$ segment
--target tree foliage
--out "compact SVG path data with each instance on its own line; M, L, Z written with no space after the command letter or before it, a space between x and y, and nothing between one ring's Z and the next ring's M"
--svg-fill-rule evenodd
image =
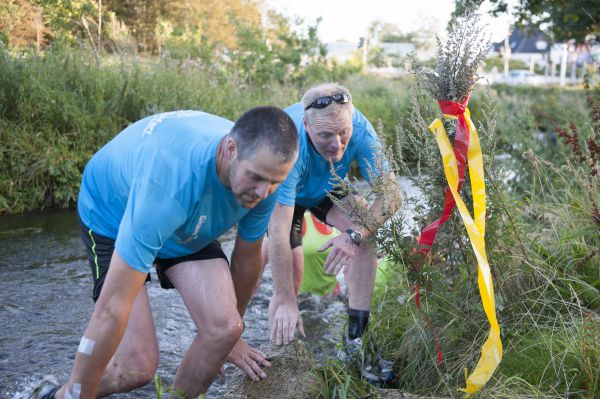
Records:
M518 0L513 13L518 26L522 28L547 30L556 42L563 42L573 39L579 43L585 42L588 35L592 35L592 41L600 40L600 0ZM460 15L469 10L482 4L484 0L456 0L454 16ZM489 0L493 6L492 13L496 15L510 12L507 0Z
M261 14L261 3L255 0L50 0L5 0L0 5L0 30L4 42L12 47L25 47L33 45L36 40L35 18L39 19L44 28L44 43L57 39L69 41L86 40L94 47L100 47L103 42L105 49L112 51L119 50L119 39L124 33L134 39L138 52L149 54L160 54L166 47L176 44L205 49L215 52L223 53L237 50L241 40L247 40L240 37L240 32L255 31L276 36L278 33L269 33L264 29L265 19ZM275 22L275 28L281 28L289 33L289 21L283 23ZM272 18L273 12L267 13Z
M325 46L320 41L317 35L319 20L315 25L309 26L305 32L298 32L287 19L278 13L271 11L267 13L265 27L261 29L255 26L239 24L236 36L239 42L239 46L228 53L232 61L232 66L245 81L252 82L256 84L265 84L271 81L277 81L283 83L289 79L298 81L303 79L303 75L307 72L303 67L312 64L323 63L326 52ZM295 23L301 24L302 20Z
M392 42L413 43L417 49L426 49L432 47L434 43L433 39L436 31L436 20L422 20L416 29L410 31L403 29L396 24L379 20L374 20L370 25L368 29L369 39L378 42Z
M37 12L46 28L46 42L60 41L78 47L92 47L96 65L100 67L103 52L131 53L135 52L145 55L159 55L164 59L189 60L249 84L260 86L273 82L301 84L318 76L324 79L328 73L347 73L336 65L328 65L325 59L326 49L318 37L319 20L312 25L305 25L302 20L292 20L273 10L266 8L257 0L135 0L9 0L0 6L0 24L5 41L11 48L30 47L35 42L36 32L31 31L32 16Z
M167 19L172 15L169 15L171 9L176 9L176 2L171 6L167 0L109 0L107 3L107 9L114 13L115 17L124 24L135 39L137 43L138 50L147 53L157 53L160 47L160 43L158 33L159 22L163 19Z
M36 6L33 2L25 0L5 0L0 3L0 41L6 45L17 46L17 47L26 46L34 43L46 41L46 35L48 32L48 28L44 27L41 20L42 12L41 7Z

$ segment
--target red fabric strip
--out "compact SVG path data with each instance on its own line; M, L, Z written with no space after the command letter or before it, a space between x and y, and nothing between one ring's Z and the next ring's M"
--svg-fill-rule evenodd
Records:
M458 122L456 129L454 144L454 151L457 162L459 180L458 191L460 191L464 178L467 160L467 154L469 138L468 126L464 115L468 98L462 103L440 100L438 103L443 114L457 116ZM419 253L427 253L433 244L439 228L451 215L455 206L455 202L449 187L446 186L444 207L441 217L422 230L422 232L418 240L419 247Z
M453 148L457 163L459 182L457 191L460 192L464 178L467 161L467 153L469 141L469 131L465 116L466 107L470 97L468 95L464 102L460 103L452 101L438 100L438 103L443 114L456 116L458 121L455 134L454 147ZM444 207L441 217L423 229L417 240L418 248L417 252L424 256L428 254L435 240L439 227L450 217L455 206L455 201L450 189L446 186L445 193ZM425 320L431 331L436 344L437 354L437 365L439 366L442 361L442 353L440 344L434 327L431 321L420 306L420 299L419 286L418 281L414 284L415 303L416 307L424 316Z

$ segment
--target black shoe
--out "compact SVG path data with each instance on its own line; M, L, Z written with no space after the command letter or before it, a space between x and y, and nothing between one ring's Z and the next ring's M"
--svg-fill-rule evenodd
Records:
M348 363L355 363L361 366L361 373L362 377L372 384L389 384L396 378L392 368L393 362L385 359L378 353L373 356L366 356L363 349L363 343L360 337L351 340L346 339L343 347L339 350L337 355L339 360Z
M54 399L56 392L61 388L54 376L48 375L43 378L36 386L29 395L27 399Z
M396 377L393 371L393 362L385 359L377 353L375 362L365 362L361 370L361 375L368 381L373 384L390 384Z
M361 338L356 338L354 339L345 339L344 345L339 349L337 356L339 360L346 363L350 363L356 361L360 361L363 353L363 344Z

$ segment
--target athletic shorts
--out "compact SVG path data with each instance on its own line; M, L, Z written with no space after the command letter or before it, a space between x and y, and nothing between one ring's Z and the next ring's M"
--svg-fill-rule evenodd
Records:
M302 227L304 214L307 209L318 219L322 222L327 224L326 217L328 213L334 205L332 201L329 197L325 197L320 203L313 207L307 208L299 205L295 205L290 234L290 244L292 249L293 249L302 245ZM335 198L341 199L345 197L345 195L339 194L335 189L330 192Z
M94 232L90 229L79 219L81 230L81 236L86 248L88 260L92 270L93 284L93 291L92 295L94 302L96 302L102 289L114 249L115 240L100 235ZM165 289L172 289L174 287L167 277L165 272L174 265L188 261L217 259L221 258L228 262L226 255L225 255L219 242L215 240L197 252L186 256L174 258L155 258L154 264L161 287ZM145 282L152 281L149 273Z

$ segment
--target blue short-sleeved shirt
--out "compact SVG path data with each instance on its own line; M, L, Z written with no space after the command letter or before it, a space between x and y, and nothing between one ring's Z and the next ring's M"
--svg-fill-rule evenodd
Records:
M247 241L254 241L262 237L266 230L276 197L275 192L252 209L247 209L238 204L232 192L222 184L216 173L216 153L219 142L234 127L231 121L199 111L176 111L151 116L130 125L96 153L85 167L78 202L78 210L83 223L97 233L116 240L115 247L123 259L134 268L143 272L149 271L155 258L172 258L188 255L201 249L238 223L238 234Z
M287 178L280 186L277 202L289 206L299 205L307 208L318 205L334 187L335 183L332 179L330 162L321 156L314 147L304 127L303 120L304 112L301 102L284 109L294 121L299 133L299 157ZM342 178L346 177L353 160L357 160L361 174L368 180L371 176L369 172L376 174L374 158L381 145L371 124L360 111L354 109L352 119L353 131L352 136L341 160L334 164L336 174Z

